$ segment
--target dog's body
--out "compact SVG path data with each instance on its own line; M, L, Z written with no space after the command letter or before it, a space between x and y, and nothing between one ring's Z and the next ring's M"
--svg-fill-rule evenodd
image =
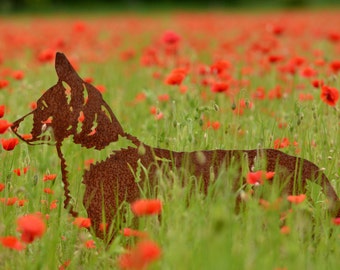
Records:
M141 197L141 188L144 180L148 179L149 188L153 189L158 185L157 170L165 167L169 170L185 168L187 174L195 176L197 180L202 180L202 189L206 193L210 184L217 176L221 168L226 169L233 164L238 164L239 176L232 180L232 186L235 191L239 189L244 181L241 172L244 164L250 172L258 159L265 159L264 170L276 172L282 181L283 192L289 194L305 191L307 179L314 181L320 184L329 201L331 211L334 216L340 217L340 204L338 196L324 173L314 164L307 160L289 155L273 149L241 150L218 150L191 152L176 152L164 149L154 148L144 144L135 137L125 132L108 105L104 101L99 91L91 85L83 81L77 74L63 54L57 52L56 59L56 69L59 80L56 85L47 90L37 102L37 109L13 123L12 129L18 136L29 144L44 143L54 143L61 161L62 178L65 191L65 208L69 208L70 197L66 164L67 162L62 151L63 141L72 137L74 143L86 148L100 151L108 148L122 137L132 143L126 148L112 151L108 157L91 165L84 173L83 180L85 187L83 202L97 235L103 238L103 233L99 230L101 222L111 223L119 210L120 205L124 202L132 202ZM27 115L33 115L34 124L31 133L31 138L25 139L18 134L19 125ZM141 170L141 182L137 183L136 178L136 170L140 165L147 170ZM46 132L52 130L54 139L48 138ZM78 214L70 207L71 214Z

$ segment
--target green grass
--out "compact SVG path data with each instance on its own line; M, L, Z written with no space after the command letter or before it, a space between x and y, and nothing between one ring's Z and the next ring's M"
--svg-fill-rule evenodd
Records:
M203 90L187 78L184 84L188 86L188 93L182 94L173 87L164 85L161 81L152 81L150 70L135 67L138 63L138 58L126 64L114 59L103 64L83 63L80 72L81 76L91 75L97 83L106 86L105 98L126 131L134 135L147 144L178 151L188 151L210 149L254 149L259 147L272 148L275 139L285 137L299 143L299 156L309 159L323 168L339 194L340 186L338 171L339 160L337 155L340 144L338 110L328 106L321 101L317 91L309 89L315 98L312 102L298 102L298 92L293 92L284 99L256 101L254 110L246 110L243 116L232 113L233 102L221 95L209 93L206 102L199 97ZM142 217L139 230L146 230L152 239L159 244L162 250L162 258L153 264L148 269L318 269L337 269L339 264L340 244L340 226L333 225L325 208L324 199L317 186L309 185L309 194L315 203L306 201L299 205L292 205L293 212L287 215L286 224L291 229L289 234L280 233L280 228L283 224L280 218L281 210L288 210L290 206L285 200L280 210L266 210L259 204L256 196L247 199L241 212L235 213L235 195L228 181L234 174L233 168L222 171L206 197L195 191L188 200L189 189L180 187L177 173L160 175L160 193L156 196L164 202L162 217ZM63 207L63 190L57 154L54 148L46 145L32 147L21 142L12 152L0 151L0 168L1 182L6 183L6 189L1 193L1 197L16 197L28 200L23 207L10 206L0 203L0 236L19 235L16 229L16 218L26 213L40 212L49 216L45 235L27 246L26 250L20 252L0 247L0 269L56 269L70 259L69 269L116 269L118 256L124 252L126 245L132 245L137 240L118 235L110 246L83 229L79 229L72 224L73 220ZM0 97L10 109L5 117L12 122L29 111L29 103L39 98L43 89L47 89L56 82L52 63L26 73L25 80L12 82L13 92L0 91ZM271 90L278 82L274 71L263 78L251 77L252 85L263 85ZM202 128L202 113L209 119L219 121L222 126L217 130ZM262 188L267 199L274 202L278 196L277 187L266 185ZM149 112L151 105L157 105L166 117L157 122ZM235 96L236 105L240 99L252 100L250 91L246 87ZM147 97L144 102L131 106L136 94L143 91ZM45 173L57 173L57 179L53 182L42 182ZM18 176L13 173L14 168L30 167L26 174ZM171 100L163 103L157 101L157 95L169 93ZM94 238L96 249L84 248L84 241ZM277 129L277 118L289 123L286 129ZM45 187L52 187L56 194L50 195L42 192ZM291 146L282 150L290 154L296 154L296 148ZM81 157L81 153L69 149L75 160ZM57 209L49 210L49 204L57 199ZM339 77L334 77L332 83L340 90ZM71 164L71 177L75 177L77 168ZM82 179L73 179L72 185L75 189ZM296 83L309 83L299 77ZM312 141L316 141L317 149L311 146ZM128 213L128 222L133 214ZM270 116L275 111L275 118ZM130 227L129 223L122 226Z

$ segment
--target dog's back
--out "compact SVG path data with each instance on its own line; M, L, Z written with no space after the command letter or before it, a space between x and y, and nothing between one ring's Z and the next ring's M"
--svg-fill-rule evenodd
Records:
M222 170L227 170L232 167L237 172L232 179L224 179L229 182L235 194L246 183L241 170L251 171L254 167L256 162L262 159L265 163L263 170L277 172L283 195L295 194L306 191L307 180L315 181L321 185L330 202L330 208L334 216L340 217L340 202L336 193L323 172L314 164L307 160L288 155L273 149L249 150L219 150L188 152L176 152L144 145L139 142L137 147L130 147L115 152L106 160L91 166L84 174L84 182L86 189L84 196L84 204L93 223L97 235L103 238L103 232L99 229L101 223L111 224L119 213L119 208L123 202L132 202L140 198L142 188L151 190L154 197L159 184L159 173L167 173L175 171L179 180L183 185L187 184L188 179L195 175L195 187L207 194L209 187L215 181ZM142 172L136 180L137 168ZM234 195L238 202L240 202L239 195ZM242 165L248 167L243 169ZM104 208L99 207L101 204Z

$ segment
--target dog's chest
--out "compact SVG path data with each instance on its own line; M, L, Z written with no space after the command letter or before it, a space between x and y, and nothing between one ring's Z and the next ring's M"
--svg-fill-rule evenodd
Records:
M121 149L125 149L129 147L134 146L129 140L121 136L118 141L111 144L101 150L97 150L94 148L90 148L90 149L83 147L79 144L74 144L72 138L70 138L64 141L62 145L62 150L63 156L65 160L67 173L67 178L70 185L70 194L72 198L72 202L76 209L81 212L85 210L82 205L82 201L85 189L85 186L83 182L84 173L91 170L91 168L97 164L109 163L113 161L108 161L110 156L116 151L119 153ZM112 164L108 166L114 166Z

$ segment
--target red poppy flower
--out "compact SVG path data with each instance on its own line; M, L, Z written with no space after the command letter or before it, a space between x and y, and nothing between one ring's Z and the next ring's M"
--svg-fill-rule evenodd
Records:
M285 234L285 235L290 233L291 231L290 227L286 225L287 226L282 226L280 230L281 234Z
M2 119L0 119L0 134L1 134L5 133L10 126L11 126L13 125L6 120Z
M21 238L22 241L26 243L30 243L34 241L37 237L38 238L42 237L45 232L46 228L46 226L40 214L29 214L18 218L17 223L17 230L22 233Z
M157 50L153 48L147 48L144 52L142 56L140 61L143 66L150 66L159 64L160 61L158 56L157 54Z
M50 62L54 60L55 55L55 51L52 49L46 49L42 51L38 54L38 57L37 57L39 61L43 63L46 62Z
M338 226L339 224L340 226L340 217L336 217L338 218L333 218L332 220L333 224Z
M45 120L41 121L42 124L52 124L53 118L54 117L49 117Z
M85 240L84 246L88 249L92 249L96 247L95 244L94 240L87 240L86 242Z
M220 60L218 61L217 61L210 66L210 70L214 73L220 74L224 72L226 70L230 68L231 66L230 62L229 62L225 60Z
M16 197L10 197L8 198L0 198L0 202L1 202L7 205L7 206L11 206L15 204L18 200L18 198Z
M255 99L261 100L265 99L266 93L265 89L262 87L258 87L255 91L252 96Z
M27 141L32 139L33 137L33 135L31 134L22 134L21 136L23 140Z
M63 264L59 266L58 270L66 270L70 264L71 262L72 261L68 260L64 262L63 263Z
M171 44L169 45L177 44L180 40L181 39L179 35L173 31L169 30L165 32L162 36L161 40L166 44Z
M306 62L305 58L304 58L300 56L295 56L297 57L293 57L290 61L290 63L294 65L295 66L300 66L304 63Z
M118 262L120 269L144 269L151 263L156 260L160 258L161 254L161 250L159 246L154 242L150 240L146 240L141 242L137 243L136 247L126 253L123 254L119 257Z
M87 28L87 26L85 22L83 21L76 21L73 25L73 31L77 33L81 33L85 31Z
M148 237L148 234L147 233L142 231L136 230L129 228L124 228L122 232L123 235L129 237L133 236L134 237L138 237L143 238Z
M22 169L18 168L14 169L13 172L19 176L21 176L21 173L22 172L24 173L22 174L26 174L29 168L28 167L24 167L22 170L22 171L20 170Z
M204 76L202 75L207 75L209 73L210 69L210 67L202 64L200 64L199 66L198 64L197 70L198 74Z
M5 188L5 184L4 183L0 183L0 192L4 190Z
M281 99L283 95L281 86L279 85L275 87L268 92L268 98L271 99Z
M163 119L164 115L162 112L158 112L155 116L156 121L157 120L159 120Z
M244 109L252 109L254 106L253 102L243 99L240 99L238 103L238 107Z
M31 102L29 107L30 107L31 110L35 110L37 107L37 103L35 102Z
M85 82L90 83L90 84L94 82L94 79L91 77L85 77L84 80Z
M2 118L4 116L5 112L5 105L0 105L0 118Z
M210 128L210 127L215 130L218 130L219 129L221 125L219 121L214 121L212 122L208 120L206 123L204 128Z
M157 107L153 106L151 106L149 111L151 111L149 112L153 115L156 115L158 111Z
M80 228L87 228L91 227L91 220L90 218L78 217L73 221L73 224Z
M137 216L149 215L160 214L162 210L162 204L160 200L156 199L140 199L131 204L131 209L133 213Z
M3 246L8 248L20 251L21 250L25 249L25 245L22 244L16 237L12 236L8 236L4 237L0 237L0 241Z
M0 89L2 89L8 86L9 84L10 83L6 80L0 80Z
M285 28L283 25L279 25L278 24L274 25L268 25L267 30L268 28L268 31L274 34L279 36L280 35L284 32Z
M57 208L57 200L53 200L50 205L50 210L52 210L56 208Z
M324 85L323 87L322 85L321 93L320 98L321 96L322 101L331 106L335 106L339 98L339 93L337 89L333 87L331 87Z
M312 83L313 87L318 88L323 86L324 84L323 80L313 80Z
M247 183L253 185L259 185L264 183L264 180L270 180L274 177L275 173L276 172L271 172L261 171L262 170L254 172L249 172L247 175Z
M315 65L319 67L321 67L325 65L326 63L327 62L323 59L316 59L314 62Z
M127 49L129 50L125 50L120 53L120 59L124 61L127 61L134 58L136 54L136 52L132 49Z
M271 55L269 56L268 57L268 61L271 63L276 63L282 60L283 60L283 56L281 55Z
M82 123L83 121L84 123L85 117L85 116L83 112L84 111L80 111L78 119L78 122Z
M215 121L211 123L211 127L215 130L218 130L219 129L221 125L219 121Z
M96 87L100 93L102 93L106 92L106 87L103 85L97 85Z
M340 60L335 60L336 61L332 61L330 64L330 67L333 72L336 73L339 71L340 71Z
M185 94L187 92L188 88L186 85L180 85L179 88L181 94Z
M44 188L44 191L43 189L44 193L52 195L54 194L54 190L53 190L50 188Z
M19 205L20 207L24 206L27 201L28 203L28 200L24 199L21 199L17 200L18 207Z
M278 128L283 129L287 127L288 125L288 123L281 121L278 123Z
M160 102L166 102L170 100L170 98L169 94L162 94L157 97Z
M214 82L211 86L211 91L215 93L219 93L227 91L229 88L229 83L222 81L218 81L220 82Z
M87 168L91 167L89 166L94 163L94 159L89 159L84 161L84 166Z
M108 224L103 222L101 224L100 222L99 229L99 230L103 232L107 231L108 227Z
M145 93L141 92L139 93L137 93L133 102L135 104L145 101L146 99L147 98Z
M46 182L47 181L51 181L55 180L55 179L57 175L55 174L45 174L43 177L43 181Z
M24 72L20 70L16 70L18 71L14 71L12 74L12 77L17 80L22 80L24 77Z
M289 195L287 198L288 201L292 203L297 204L301 203L306 199L306 195L305 194L302 194L298 195Z
M3 139L1 140L2 146L4 150L9 151L13 150L18 143L19 143L19 139L17 138L11 138L9 139Z
M186 69L178 68L171 71L171 72L166 78L164 82L168 85L180 85L186 76L187 72L187 70Z
M274 149L278 149L287 147L291 144L290 143L289 139L285 137L286 138L279 138L275 140L274 141Z
M161 77L161 73L157 71L154 71L152 74L152 78L156 79L160 79Z
M316 76L317 74L316 70L312 69L314 68L308 67L304 67L306 68L302 69L301 74L303 77L308 78Z
M340 32L338 32L332 31L328 33L327 37L329 41L336 43L336 42L340 41Z

